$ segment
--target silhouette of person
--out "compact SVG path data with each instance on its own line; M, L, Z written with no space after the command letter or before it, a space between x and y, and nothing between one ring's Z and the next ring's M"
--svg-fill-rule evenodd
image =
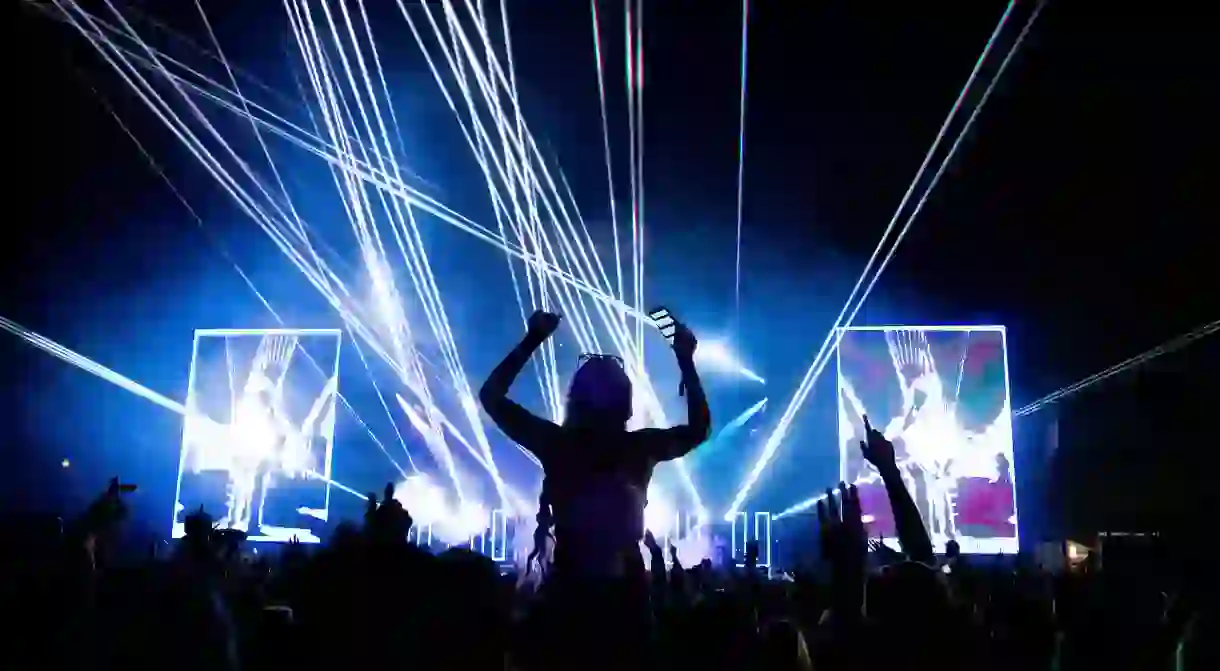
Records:
M629 431L626 426L633 414L631 381L621 359L607 355L585 355L570 384L562 425L537 417L507 397L509 389L532 355L558 328L560 316L538 310L529 318L527 335L492 372L480 391L480 402L493 421L508 437L536 456L544 469L543 493L540 499L540 520L554 524L554 570L620 576L629 561L640 557L638 545L643 533L647 488L656 464L683 457L709 438L711 422L705 394L694 366L695 336L683 326L677 324L673 347L681 372L687 402L688 422L667 429L649 428Z

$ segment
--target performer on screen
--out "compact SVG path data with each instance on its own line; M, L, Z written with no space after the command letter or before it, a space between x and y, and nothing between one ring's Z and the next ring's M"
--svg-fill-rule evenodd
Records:
M886 338L897 374L903 398L902 426L896 433L901 437L909 462L907 472L914 482L913 493L930 532L952 538L955 534L953 509L956 492L956 480L952 471L953 463L964 447L964 437L956 417L956 405L947 395L925 335L896 333ZM892 422L886 433L895 428Z
M275 459L284 438L278 428L272 395L273 385L261 371L255 371L251 375L234 411L233 421L230 426L233 455L229 471L228 512L220 522L221 527L237 529L248 532L253 519L255 495L260 484L266 485L266 466Z

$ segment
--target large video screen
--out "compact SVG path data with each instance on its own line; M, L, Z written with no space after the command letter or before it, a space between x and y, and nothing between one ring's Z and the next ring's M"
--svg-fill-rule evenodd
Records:
M1015 553L1018 548L1018 527L1014 484L1015 480L1005 330L1000 326L904 327L855 327L843 330L838 350L838 395L841 480L857 483L870 536L893 539L896 533L888 499L875 468L864 460L858 445L864 434L862 416L894 442L900 471L939 552L948 540L956 540L964 553Z
M318 542L317 530L328 517L341 332L337 330L201 330L196 332L180 457L172 536L182 537L186 517L202 507L222 528L244 531L250 540L277 542Z

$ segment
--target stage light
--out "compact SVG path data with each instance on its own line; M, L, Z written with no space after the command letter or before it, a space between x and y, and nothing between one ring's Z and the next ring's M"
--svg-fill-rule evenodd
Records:
M739 375L757 383L764 384L765 380L756 373L743 365L740 360L724 343L715 341L705 343L701 342L697 348L695 356L698 363L705 365L714 370Z
M508 543L508 511L500 510L493 510L491 516L489 557L496 562L506 562Z
M444 520L447 516L447 506L444 492L439 486L435 485L427 475L422 474L409 477L395 487L394 497L411 516L415 524L422 527L429 527Z
M675 524L676 512L662 496L650 494L648 503L644 511L645 529L652 532L654 536L661 540L666 537L673 531L677 531Z

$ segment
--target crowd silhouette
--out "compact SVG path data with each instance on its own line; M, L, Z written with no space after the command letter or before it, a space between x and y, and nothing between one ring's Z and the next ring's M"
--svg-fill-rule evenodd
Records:
M685 455L707 439L712 421L693 360L698 341L679 323L673 341L688 409L688 422L672 428L627 430L632 413L632 383L621 359L588 355L574 377L561 424L538 418L507 397L512 381L561 322L558 316L539 311L529 318L527 335L493 372L479 393L485 411L507 436L537 456L545 471L532 564L544 575L536 586L505 575L486 557L461 548L433 555L407 541L412 519L388 485L380 497L370 493L363 522L342 524L324 546L289 545L274 559L243 553L241 531L217 530L207 512L199 509L186 522L186 536L166 555L120 564L105 562L103 548L125 516L127 485L114 478L105 493L47 544L14 543L6 552L4 603L14 623L6 626L5 668L196 669L328 668L581 669L936 669L953 670L1198 669L1215 667L1215 616L1201 574L1113 573L1096 564L1053 576L1020 559L973 563L950 547L937 554L895 463L893 444L868 424L860 454L879 471L888 495L901 552L868 540L855 487L840 483L817 508L821 553L800 570L774 579L758 569L759 546L748 545L743 567L714 568L706 559L689 562L642 528L647 488L655 464Z

